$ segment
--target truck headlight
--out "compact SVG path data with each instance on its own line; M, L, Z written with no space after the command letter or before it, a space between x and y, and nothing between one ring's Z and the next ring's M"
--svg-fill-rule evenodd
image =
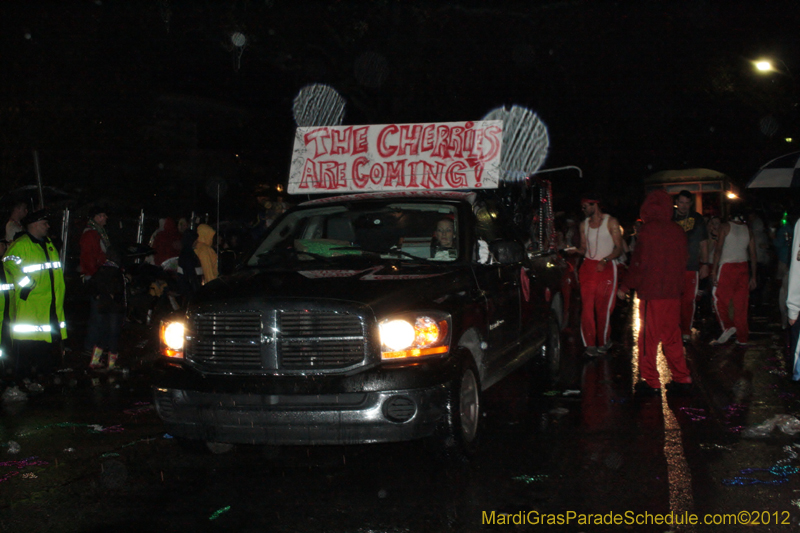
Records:
M184 358L185 327L182 322L173 321L175 322L162 322L161 329L162 355L172 358Z
M406 314L385 319L379 323L382 360L396 360L406 358L416 358L428 356L445 354L449 352L450 336L450 316L445 313L432 311L410 314Z

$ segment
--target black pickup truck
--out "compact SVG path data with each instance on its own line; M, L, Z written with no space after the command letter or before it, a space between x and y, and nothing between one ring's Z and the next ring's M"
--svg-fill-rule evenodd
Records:
M162 323L162 357L154 388L155 406L169 433L182 438L218 444L340 444L400 441L436 436L466 452L474 449L479 435L482 392L533 360L545 377L556 378L560 363L560 334L564 304L562 290L567 264L556 252L531 239L531 219L521 227L494 191L469 191L364 193L317 199L298 205L276 221L261 244L236 272L203 286L182 316ZM435 235L441 222L455 233L443 244Z

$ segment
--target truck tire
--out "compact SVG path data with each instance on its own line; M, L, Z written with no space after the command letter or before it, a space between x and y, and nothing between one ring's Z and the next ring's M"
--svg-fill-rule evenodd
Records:
M465 360L458 375L451 383L451 400L449 405L447 431L445 442L446 448L453 450L461 455L468 456L474 454L478 447L482 416L480 378L470 355Z

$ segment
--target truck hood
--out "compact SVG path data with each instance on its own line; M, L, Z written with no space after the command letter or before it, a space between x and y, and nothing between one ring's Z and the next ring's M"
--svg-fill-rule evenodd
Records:
M417 306L427 306L438 307L451 297L462 296L471 288L474 279L467 265L439 265L407 266L381 264L358 269L315 268L293 271L252 268L241 271L231 276L220 278L205 286L197 293L190 307L221 303L228 307L245 305L249 302L262 302L271 298L282 300L340 300L370 306L376 314L399 307L410 308Z

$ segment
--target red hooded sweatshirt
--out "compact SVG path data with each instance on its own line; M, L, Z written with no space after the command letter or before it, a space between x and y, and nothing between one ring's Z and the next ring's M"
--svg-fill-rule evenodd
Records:
M646 300L675 299L680 298L684 284L684 274L688 257L688 249L687 238L683 229L672 220L673 212L673 199L665 190L657 190L648 194L640 210L640 217L644 223L640 230L628 272L620 285L621 290L636 289L640 298Z
M156 234L152 246L155 251L155 255L154 260L155 264L160 266L166 260L180 255L181 245L181 236L173 219L168 217L164 221L163 229Z

